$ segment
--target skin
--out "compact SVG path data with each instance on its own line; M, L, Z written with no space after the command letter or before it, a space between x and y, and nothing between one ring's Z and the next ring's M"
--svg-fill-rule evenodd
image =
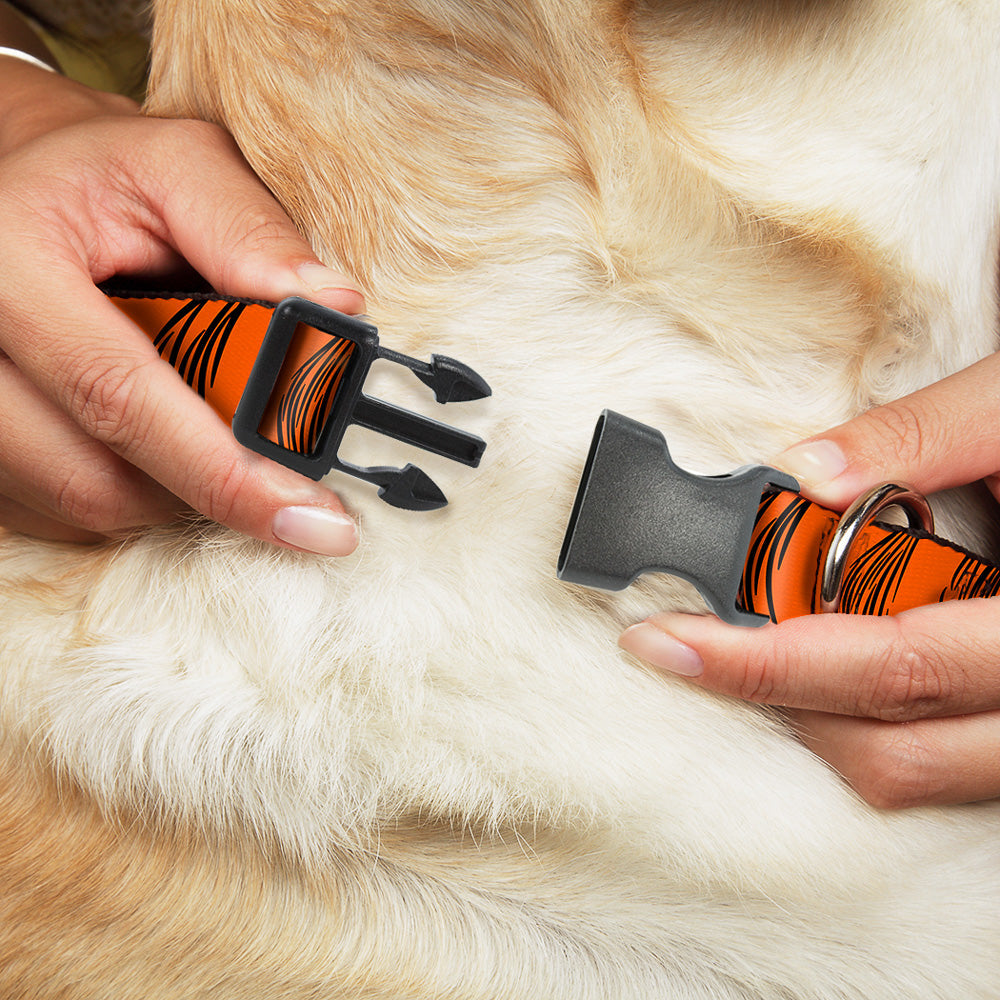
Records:
M664 670L685 676L694 685L755 702L784 707L804 742L839 771L871 804L886 808L979 801L1000 795L1000 598L952 602L914 609L894 617L814 615L750 630L727 626L713 617L661 613L625 631L621 646ZM996 354L938 383L792 447L771 463L796 475L808 497L841 511L864 490L886 480L911 484L924 494L982 479L1000 500L1000 438L990 432L1000 418L1000 354Z
M0 58L0 311L0 525L46 538L85 542L168 521L193 510L249 536L291 548L344 556L356 546L356 527L334 492L240 447L223 421L160 360L147 337L107 303L95 284L116 275L140 275L152 285L194 271L221 293L275 301L294 293L350 314L363 310L363 297L349 277L324 267L221 129L201 122L144 118L131 100L93 90L16 58ZM0 46L25 41L10 11L0 6Z

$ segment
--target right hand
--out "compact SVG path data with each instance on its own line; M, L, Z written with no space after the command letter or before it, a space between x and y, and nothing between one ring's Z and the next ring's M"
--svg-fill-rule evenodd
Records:
M750 630L727 625L712 616L659 613L623 633L620 645L659 668L685 677L697 685L732 696L784 708L804 743L841 773L872 804L886 808L976 801L1000 796L1000 596L932 604L885 617L838 614L808 615ZM908 483L925 494L982 479L1000 500L1000 443L994 430L1000 417L1000 354L993 354L972 366L900 400L876 408L782 453L771 463L797 477L805 494L828 507L843 510L857 495L884 480Z

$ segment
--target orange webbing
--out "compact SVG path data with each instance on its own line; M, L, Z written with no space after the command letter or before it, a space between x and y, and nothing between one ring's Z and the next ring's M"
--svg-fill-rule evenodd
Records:
M840 608L842 612L875 615L894 614L912 607L956 599L994 596L1000 592L1000 569L945 541L922 532L871 524L864 528L852 546L846 566ZM748 552L739 600L745 609L767 615L775 621L819 612L822 569L840 515L787 490L764 495Z
M110 301L147 333L160 354L229 423L233 419L274 310L265 304L223 298L138 295L109 295ZM306 455L313 450L356 345L352 342L301 324L290 347L259 431L265 438Z

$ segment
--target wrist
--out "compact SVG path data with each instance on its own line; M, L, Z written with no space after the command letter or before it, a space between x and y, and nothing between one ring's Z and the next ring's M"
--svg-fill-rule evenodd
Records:
M31 138L45 131L44 122L47 110L53 107L53 101L58 100L60 79L56 73L43 69L24 60L0 56L0 144L0 155L4 155Z
M21 59L0 57L0 156L4 156L30 141L61 128L99 117L134 115L138 113L138 106L128 98L93 89L54 72L50 72Z
M126 98L92 89L61 75L57 61L28 21L4 0L0 0L0 156L6 155L24 143L58 128L98 116L132 114L137 111L136 105Z
M33 60L37 65L59 70L59 64L42 39L28 20L9 4L0 0L0 51L4 58L19 58L24 61Z
M44 70L55 72L55 67L35 56L22 50L10 47L0 46L0 58L13 58L37 67Z
M19 122L32 116L38 102L45 100L44 91L35 89L46 77L52 77L57 67L55 61L41 40L24 17L6 2L0 2L0 98L0 155L10 150L16 144L15 137L23 132Z

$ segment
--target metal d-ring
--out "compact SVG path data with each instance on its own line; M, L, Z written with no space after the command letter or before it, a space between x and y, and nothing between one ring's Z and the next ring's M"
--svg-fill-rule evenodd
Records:
M926 498L911 488L893 483L884 483L871 489L856 499L843 514L832 538L823 569L821 589L821 611L825 613L837 612L840 604L844 575L850 550L860 531L886 508L896 506L904 511L910 528L921 529L929 533L933 532L933 514Z

